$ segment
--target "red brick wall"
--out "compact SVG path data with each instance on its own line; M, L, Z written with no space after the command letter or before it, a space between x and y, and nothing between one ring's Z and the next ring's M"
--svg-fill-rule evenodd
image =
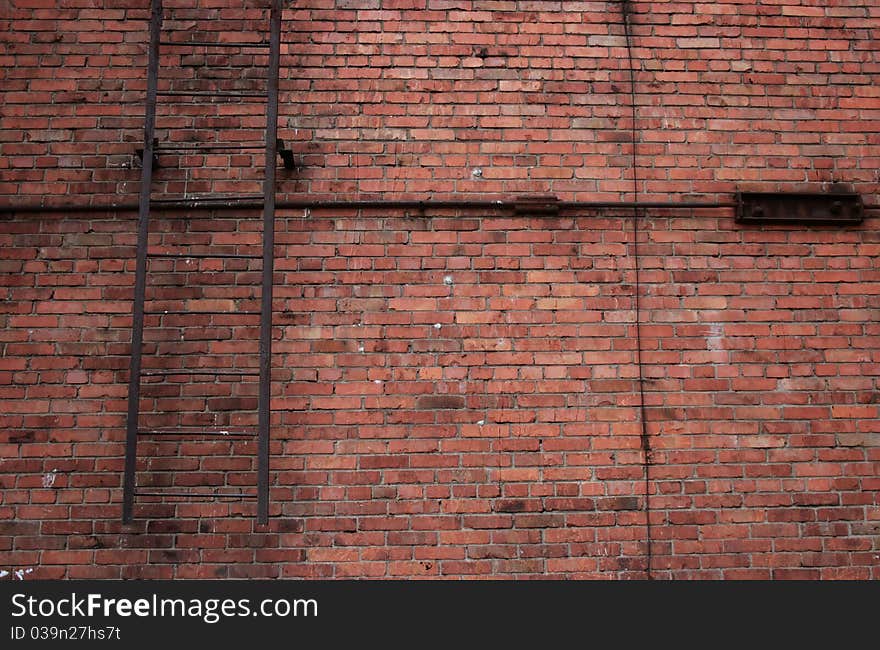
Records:
M2 214L0 228L0 569L34 577L346 577L351 576L646 577L649 551L653 577L880 578L880 324L880 242L876 212L857 228L737 226L729 209L646 211L640 234L642 353L650 459L647 484L641 443L632 216L623 210L579 211L548 218L430 209L421 212L321 210L279 212L276 267L271 524L259 527L249 501L140 503L132 526L121 525L121 477L128 370L135 223L131 212ZM498 197L545 191L576 200L632 199L629 84L618 2L420 1L304 0L286 14L281 127L306 164L280 184L289 197ZM878 9L853 3L634 3L633 53L638 57L638 176L644 197L728 199L734 189L822 189L832 181L850 184L874 205L878 186ZM131 201L140 175L130 154L141 137L146 3L13 0L1 10L0 192L4 203ZM254 367L259 266L245 261L157 261L150 268L148 311L173 312L147 319L145 366ZM249 440L176 440L141 444L140 485L253 489L255 447ZM253 423L254 383L144 381L143 424L245 427ZM256 211L156 215L151 225L153 250L255 252L261 239ZM155 188L176 193L257 188L256 158L167 160ZM237 104L160 118L172 137L259 134L261 107ZM194 58L170 60L179 89L215 73L222 86L256 87L248 75L207 69ZM243 17L229 2L213 2L233 33ZM198 26L193 15L179 12L174 27ZM247 71L250 58L230 62Z
M120 493L132 275L133 219L117 215L2 220L3 310L0 421L4 432L0 542L8 565L33 568L35 577L508 575L643 576L645 567L644 489L635 354L633 254L628 219L608 213L555 219L504 218L462 214L411 216L325 212L279 219L272 432L273 519L266 532L255 527L251 503L140 505L133 526L120 525ZM878 416L880 249L876 218L853 230L740 228L726 215L653 216L644 220L642 309L648 426L653 450L650 478L654 573L659 577L874 577L880 569L880 428ZM194 315L148 318L146 367L256 365L254 317ZM185 441L141 444L140 485L253 487L253 443ZM221 265L161 261L151 276L148 311L214 309L218 299L234 313L252 311L257 274L236 259ZM145 382L143 410L173 413L144 417L144 424L211 424L221 428L252 424L254 385L231 382L179 384ZM247 252L246 238L232 246L224 232L258 216L223 214L194 220L173 214L154 221L156 251L189 239Z
M337 197L371 194L426 197L548 192L580 200L613 200L632 193L629 67L619 2L476 0L299 0L284 12L279 134L292 143L304 168L282 174L282 194ZM766 3L722 2L631 2L637 86L640 192L663 201L671 194L716 198L739 189L815 188L841 181L872 197L880 190L878 8L865 0L782 0ZM0 114L0 194L60 202L72 195L97 202L136 198L139 177L132 152L143 139L148 0L7 0L0 9L0 25L6 46L0 54L3 108ZM265 0L166 0L167 27L180 39L252 41L266 34ZM264 107L256 101L201 100L197 105L169 107L167 97L159 112L160 141L262 138ZM230 50L206 57L204 50L164 49L161 88L261 90L266 57ZM251 153L234 156L165 156L156 181L157 192L258 191L259 166Z

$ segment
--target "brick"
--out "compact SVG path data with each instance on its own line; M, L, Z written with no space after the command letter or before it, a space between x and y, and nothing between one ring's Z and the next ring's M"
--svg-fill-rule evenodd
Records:
M416 407L422 409L459 409L464 408L465 404L464 397L452 395L437 395L435 396L424 396L417 399L416 403Z

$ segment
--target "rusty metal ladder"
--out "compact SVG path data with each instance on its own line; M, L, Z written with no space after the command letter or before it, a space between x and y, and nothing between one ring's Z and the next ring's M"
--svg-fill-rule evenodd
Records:
M267 523L269 510L269 466L272 300L273 287L276 160L280 155L286 168L293 167L292 153L277 138L279 64L282 0L271 0L269 43L167 42L161 40L164 12L162 0L151 0L150 31L144 139L143 149L139 151L142 167L137 234L135 286L134 294L123 488L122 521L132 522L136 496L169 496L168 494L139 491L136 482L138 438L156 432L140 428L141 377L146 374L239 375L259 375L257 435L257 495L233 495L237 498L256 498L258 523ZM265 172L262 196L237 197L241 206L253 205L261 199L263 211L261 302L258 374L252 371L198 369L190 371L156 372L142 371L145 304L150 210L174 200L152 198L153 169L161 151L183 151L200 148L192 144L170 144L162 148L155 138L157 98L161 96L185 95L189 96L210 95L240 97L265 97L267 105L265 152ZM268 76L266 93L242 92L158 91L160 49L161 45L183 46L268 48ZM210 207L231 202L229 197L207 195L182 202L189 207ZM207 253L203 255L180 255L186 257L222 258L244 256ZM242 149L241 145L234 144L217 148L233 150Z

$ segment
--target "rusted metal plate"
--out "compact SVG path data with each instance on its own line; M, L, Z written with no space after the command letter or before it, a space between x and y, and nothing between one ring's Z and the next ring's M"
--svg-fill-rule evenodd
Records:
M833 192L827 193L784 193L762 192L741 192L737 195L737 223L823 223L858 224L864 220L864 206L861 196L856 193Z

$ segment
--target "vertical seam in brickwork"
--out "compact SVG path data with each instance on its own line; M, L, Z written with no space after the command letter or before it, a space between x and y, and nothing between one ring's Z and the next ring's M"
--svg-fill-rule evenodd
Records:
M639 242L641 210L638 205L639 199L639 184L637 162L637 148L638 134L637 125L636 80L635 61L632 49L631 21L632 11L629 0L621 0L621 8L628 62L631 117L631 169L633 188L633 237L634 301L636 340L636 363L638 371L639 412L643 458L645 527L646 533L646 577L653 580L652 533L651 525L650 490L651 449L648 433L645 401L644 376L642 360L641 315L640 296L641 292Z

